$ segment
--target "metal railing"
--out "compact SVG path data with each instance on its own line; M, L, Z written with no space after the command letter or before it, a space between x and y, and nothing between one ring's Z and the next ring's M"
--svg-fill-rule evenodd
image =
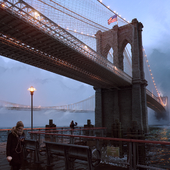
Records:
M158 97L157 97L147 89L146 90L146 94L147 94L153 98L161 104L162 104Z
M78 127L72 130L68 127L56 127L52 128L34 128L33 133L30 128L25 128L24 131L26 132L27 138L30 138L30 134L33 134L33 138L39 141L41 146L44 141L48 141L62 143L69 143L90 146L94 153L97 148L101 153L101 163L111 164L117 166L125 167L131 170L140 168L158 170L162 170L169 169L170 157L170 142L163 141L159 141L141 140L133 139L113 138L105 137L106 128L88 128ZM0 129L0 133L6 133L6 140L7 136L11 129Z
M52 130L47 129L44 131L34 131L32 132L30 131L27 133L31 135L27 135L27 138L32 138L38 140L41 145L45 139L46 142L47 141L57 142L66 143L71 143L73 144L77 142L77 143L81 143L85 141L82 141L81 136L102 136L102 137L106 136L106 128L104 127L95 127L87 128L81 127L77 127L74 129L68 129L62 128L58 130L50 129ZM79 137L78 138L74 138L71 136L69 135L75 135L73 136L79 135ZM74 143L73 141L74 139Z
M0 129L0 142L7 142L7 139L8 135L11 131L11 129ZM37 130L39 131L50 130L48 129L53 130L59 129L57 130L66 129L70 129L70 127L48 127L46 128L33 128L33 131L37 131ZM29 135L29 133L27 132L31 131L31 128L24 128L24 132L26 137L30 136Z
M42 132L32 132L33 134L46 135L51 136L51 140L52 140L58 143L62 143L66 142L74 144L81 144L86 145L91 147L93 151L92 152L96 150L94 149L100 150L101 154L101 161L102 163L111 164L117 166L125 167L129 169L130 170L135 170L139 168L149 169L160 170L165 170L169 168L169 164L170 160L169 161L170 153L170 142L158 141L141 140L133 139L113 138L97 136L101 133L93 133L93 136L82 135L70 134L48 133ZM61 139L66 138L70 140L63 140Z

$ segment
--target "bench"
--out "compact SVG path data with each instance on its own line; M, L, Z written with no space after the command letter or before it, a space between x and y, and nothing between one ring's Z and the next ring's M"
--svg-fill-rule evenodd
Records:
M92 156L92 152L89 146L84 146L72 144L65 144L53 142L49 142L45 141L44 142L46 146L47 164L47 166L50 166L51 164L51 160L50 158L51 154L55 154L55 155L64 157L65 165L65 169L68 170L70 169L68 168L73 168L74 170L73 164L74 160L79 160L86 161L88 164L88 170L93 170L95 166L97 166L100 162L100 151L98 150L96 150L96 152L95 156Z
M24 159L27 159L28 154L28 150L31 151L35 152L34 153L34 162L39 163L39 142L36 140L29 139L25 139L24 144Z

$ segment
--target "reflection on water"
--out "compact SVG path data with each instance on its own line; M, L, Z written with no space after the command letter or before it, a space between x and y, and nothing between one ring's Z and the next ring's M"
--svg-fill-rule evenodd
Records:
M148 162L149 164L155 166L156 164L158 168L159 167L167 169L167 170L170 169L170 145L151 144L147 144L146 146L148 149L148 155L147 153ZM150 135L146 138L149 140L159 141L163 141L170 142L170 127L168 126L164 127L150 127Z
M170 126L165 126L167 127L163 126L165 127L157 126L159 127L154 126L152 127L150 127L150 134L147 138L147 139L157 141L170 141Z

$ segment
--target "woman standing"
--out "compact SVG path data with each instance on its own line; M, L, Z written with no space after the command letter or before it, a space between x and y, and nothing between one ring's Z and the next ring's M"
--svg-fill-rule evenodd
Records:
M6 150L6 154L8 162L10 162L11 167L12 165L12 170L19 170L21 166L23 158L23 147L25 135L23 131L24 123L23 125L22 121L18 121L16 125L16 126L11 129L11 133L8 136Z

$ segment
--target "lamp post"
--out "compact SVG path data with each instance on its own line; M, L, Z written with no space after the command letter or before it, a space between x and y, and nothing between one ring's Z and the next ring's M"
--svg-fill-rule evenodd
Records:
M33 94L35 90L36 92L36 90L32 85L28 90L30 91L31 97L31 131L33 131Z

